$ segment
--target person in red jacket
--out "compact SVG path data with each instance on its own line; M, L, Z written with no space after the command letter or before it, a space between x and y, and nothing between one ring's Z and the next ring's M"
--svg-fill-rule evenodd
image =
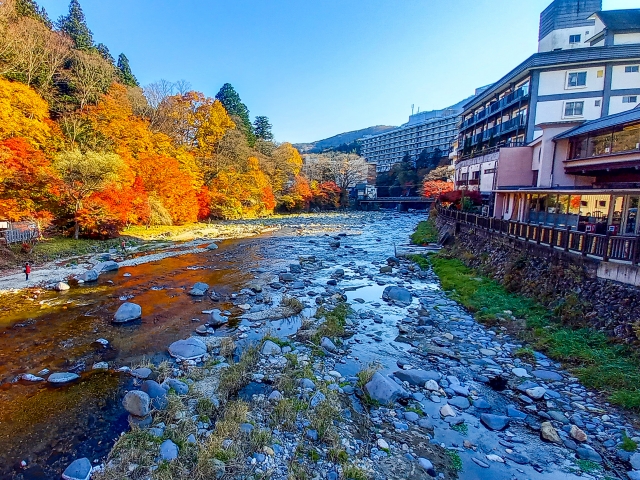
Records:
M26 281L30 280L29 279L29 275L31 272L31 267L29 263L27 262L25 265L24 272L26 276Z

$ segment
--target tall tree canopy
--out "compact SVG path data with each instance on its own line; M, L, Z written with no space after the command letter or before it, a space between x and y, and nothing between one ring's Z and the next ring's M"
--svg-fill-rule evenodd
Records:
M254 121L254 133L256 138L260 140L271 141L275 138L274 137L271 130L272 126L267 116L257 116Z
M121 53L118 58L117 68L119 69L119 73L123 84L131 87L135 87L140 86L136 78L133 74L128 59L124 53Z
M44 8L39 6L34 0L15 0L15 8L16 12L19 16L30 17L43 22L49 28L53 25L47 14Z
M68 15L60 17L57 22L58 29L70 36L75 44L76 48L83 50L87 50L93 48L93 38L91 30L88 27L86 23L84 14L78 0L71 0L69 7L69 11Z
M215 98L220 101L232 118L236 117L238 120L238 126L243 132L245 134L250 145L253 146L255 141L255 137L249 115L249 111L246 105L241 100L239 95L231 84L225 83L217 94Z

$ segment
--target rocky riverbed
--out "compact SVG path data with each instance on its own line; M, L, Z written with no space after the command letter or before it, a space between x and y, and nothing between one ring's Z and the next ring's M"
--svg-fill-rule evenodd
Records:
M94 455L83 461L80 448L66 474L68 478L120 479L132 478L415 479L515 479L640 478L640 454L634 450L638 435L631 422L550 359L534 351L522 356L521 344L498 327L486 328L444 294L435 275L396 255L423 215L384 213L356 213L293 221L277 234L188 258L188 275L180 276L179 309L166 307L174 321L173 338L163 334L164 345L139 368L118 373L123 361L105 359L104 368L122 382L113 406L133 429L120 437L109 455ZM149 337L163 331L149 322L164 309L148 305L142 291L130 298L119 297L103 313L110 318L124 300L142 306L141 330ZM217 254L245 273L228 282L206 271L218 260ZM58 392L79 387L79 383L56 387ZM164 287L176 283L165 270ZM122 270L108 279L119 283ZM141 274L132 267L123 273Z

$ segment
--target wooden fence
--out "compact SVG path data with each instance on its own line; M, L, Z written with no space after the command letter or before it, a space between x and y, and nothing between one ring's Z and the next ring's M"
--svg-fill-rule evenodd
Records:
M570 227L562 228L539 224L519 222L488 217L446 208L438 206L438 215L469 225L506 236L520 239L578 254L598 258L604 261L614 260L625 261L637 265L640 260L640 236L619 236L595 234L575 230Z

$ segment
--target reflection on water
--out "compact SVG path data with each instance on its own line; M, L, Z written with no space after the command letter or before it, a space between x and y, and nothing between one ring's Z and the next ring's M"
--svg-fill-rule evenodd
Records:
M237 240L221 243L219 251L177 257L101 275L97 284L75 287L64 293L47 292L17 311L9 312L0 321L0 478L34 479L39 478L57 478L68 463L78 456L97 458L107 454L114 440L126 427L126 415L119 402L121 389L130 381L128 376L90 371L94 363L107 360L113 366L131 365L146 358L162 359L169 343L190 334L205 316L200 312L213 308L229 308L227 304L215 303L208 298L194 299L186 293L195 281L206 282L223 297L233 292L249 275L242 267L254 261L255 251L245 243L240 254ZM52 388L41 382L37 384L14 380L21 373L36 374L43 369L84 373L81 380L70 386ZM117 326L110 322L121 301L126 296L143 307L143 319L128 325ZM108 339L108 347L98 343L98 339ZM26 470L19 467L22 460L28 462Z

